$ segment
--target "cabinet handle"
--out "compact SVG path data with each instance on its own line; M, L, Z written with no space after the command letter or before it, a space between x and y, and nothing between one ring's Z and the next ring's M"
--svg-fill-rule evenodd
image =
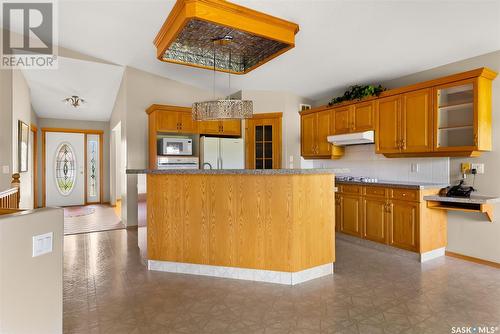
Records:
M474 146L477 146L478 144L478 137L477 133L475 134L474 135Z
M405 149L406 147L406 141L403 139L401 142L402 149Z

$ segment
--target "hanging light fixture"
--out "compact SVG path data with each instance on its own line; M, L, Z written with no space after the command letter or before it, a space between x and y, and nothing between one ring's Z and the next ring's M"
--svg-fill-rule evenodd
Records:
M81 106L82 104L86 103L86 101L78 96L74 95L75 96L71 96L64 99L62 101L71 106L75 108L77 108Z
M253 102L248 100L232 99L230 95L231 83L231 68L232 66L231 51L230 45L233 39L232 35L224 35L226 36L213 39L213 90L214 100L199 102L195 102L192 107L192 114L193 120L208 120L231 119L240 119L251 118L253 114ZM216 65L217 61L216 56L216 45L224 46L228 46L229 51L228 64L228 86L229 96L225 99L215 99L215 85Z

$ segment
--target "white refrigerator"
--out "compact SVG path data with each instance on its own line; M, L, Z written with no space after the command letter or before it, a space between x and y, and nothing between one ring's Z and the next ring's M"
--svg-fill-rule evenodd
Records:
M228 138L206 137L200 137L200 169L245 169L244 152L244 140L239 138Z

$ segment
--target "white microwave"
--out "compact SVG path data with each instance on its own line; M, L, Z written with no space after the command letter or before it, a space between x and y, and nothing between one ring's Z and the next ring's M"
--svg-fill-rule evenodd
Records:
M183 155L188 156L192 155L192 139L188 138L170 137L165 137L158 140L158 155Z

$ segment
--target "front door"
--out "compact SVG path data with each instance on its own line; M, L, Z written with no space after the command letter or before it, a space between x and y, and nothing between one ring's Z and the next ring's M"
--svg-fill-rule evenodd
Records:
M61 206L84 205L85 201L85 133L80 133L45 132L45 166L46 188L46 206Z

